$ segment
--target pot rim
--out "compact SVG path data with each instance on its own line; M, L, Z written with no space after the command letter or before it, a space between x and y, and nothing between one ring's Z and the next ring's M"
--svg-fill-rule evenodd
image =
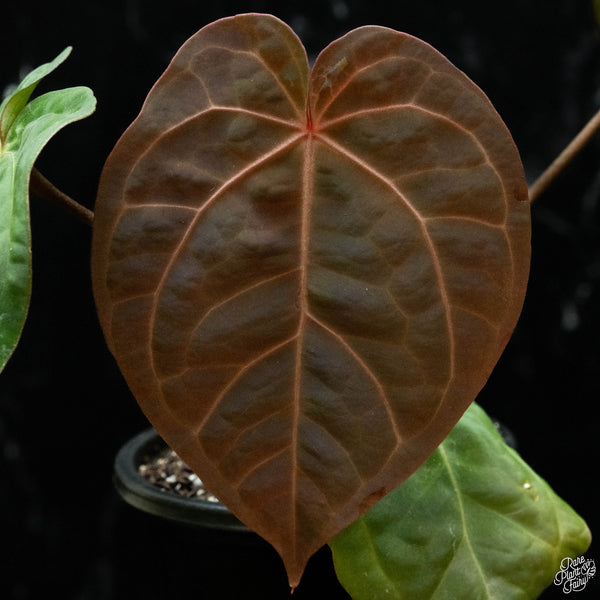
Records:
M139 433L123 445L117 453L114 464L114 484L121 497L130 505L150 514L185 523L209 528L242 532L249 532L248 528L240 521L221 503L199 498L187 498L161 489L150 482L139 473L139 466L147 457L159 453L168 447L152 427Z

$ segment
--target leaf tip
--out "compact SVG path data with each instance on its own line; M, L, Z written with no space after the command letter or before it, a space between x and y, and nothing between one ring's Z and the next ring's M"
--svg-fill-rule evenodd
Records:
M67 58L71 53L73 49L73 47L72 46L68 46L57 56L56 60L61 62Z

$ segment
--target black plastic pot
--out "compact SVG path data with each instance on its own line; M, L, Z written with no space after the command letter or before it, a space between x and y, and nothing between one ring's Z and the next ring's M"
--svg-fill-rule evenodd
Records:
M116 488L123 499L134 507L154 515L190 524L224 530L243 532L249 532L246 526L237 519L223 504L197 498L190 499L162 490L140 474L139 467L143 463L167 449L167 445L158 435L154 429L149 429L137 435L124 445L117 455L114 467L114 479Z

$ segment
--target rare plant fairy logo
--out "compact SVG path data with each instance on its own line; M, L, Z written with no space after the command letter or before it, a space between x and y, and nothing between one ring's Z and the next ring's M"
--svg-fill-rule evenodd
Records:
M554 584L561 587L564 593L569 593L573 591L582 591L586 586L590 579L595 575L596 571L595 563L593 559L587 559L583 556L580 556L575 559L566 556L561 562L560 569L556 574L554 578Z

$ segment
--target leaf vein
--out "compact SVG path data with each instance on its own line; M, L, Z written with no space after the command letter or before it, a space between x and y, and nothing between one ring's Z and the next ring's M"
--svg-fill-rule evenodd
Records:
M354 359L362 370L371 380L374 384L383 402L391 424L393 429L395 438L398 445L402 443L402 438L396 422L390 401L381 383L371 369L366 363L351 346L343 336L311 313L307 314L313 322L324 330L337 340Z
M471 556L477 572L480 577L488 599L493 597L491 593L484 573L483 568L476 555L470 538L462 494L455 475L443 444L438 447L440 456L444 463L449 476L452 487L454 490L463 530L464 538L468 550Z
M251 291L278 280L298 271L300 267L296 267L274 275L267 278L262 279L237 291L222 299L213 305L200 317L198 322L191 334L188 343L188 349L194 335L201 327L210 314L234 300Z
M280 144L251 163L226 181L206 200L202 206L198 208L195 216L191 221L183 233L181 240L177 246L173 251L171 258L165 267L163 274L158 284L154 293L154 300L148 320L148 328L151 334L154 329L158 307L158 300L166 283L168 276L197 225L200 218L208 209L228 189L240 180L270 159L287 149L303 137L303 134L299 134ZM152 343L150 349L150 362L155 373L158 376L156 368Z
M214 413L225 396L241 378L247 372L255 365L270 355L276 352L296 339L297 334L283 341L273 345L262 352L251 361L243 365L231 379L224 389L219 393L212 404L207 411L199 425L195 429L195 434L199 436L211 417Z
M204 51L211 49L216 49L223 50L232 54L240 54L252 57L270 74L277 83L278 86L287 98L290 104L298 116L299 121L302 121L303 117L302 111L297 106L290 94L288 89L279 78L277 73L255 52L245 50L228 48L228 47L215 44L205 48ZM197 77L204 83L201 77L192 71L196 77Z
M338 89L335 94L333 92L327 102L323 106L319 115L319 120L338 97L358 75L385 62L401 60L402 61L410 61L417 62L425 67L429 70L429 75L427 76L413 95L414 98L419 92L434 72L429 65L424 62L417 60L407 56L384 56L384 57L376 61L369 63L358 69L354 70ZM319 127L325 127L334 119Z
M413 215L420 225L421 231L431 257L439 287L447 325L450 350L449 354L450 359L448 380L440 406L442 404L454 377L455 368L454 363L455 359L454 334L449 297L438 254L423 217L396 185L384 175L350 151L336 142L328 136L322 133L317 135L322 141L380 181L394 193L404 204Z

